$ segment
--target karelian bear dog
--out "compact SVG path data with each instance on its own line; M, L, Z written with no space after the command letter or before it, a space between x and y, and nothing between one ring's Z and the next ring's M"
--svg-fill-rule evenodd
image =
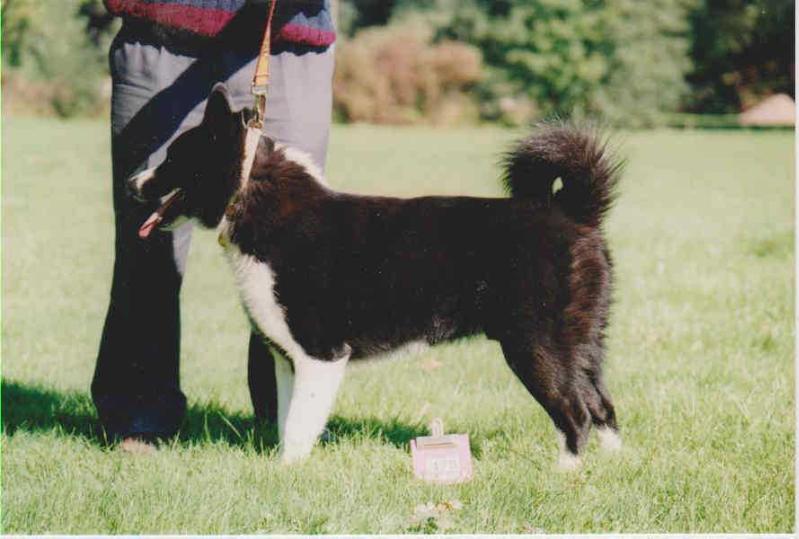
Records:
M349 360L377 355L416 341L432 344L481 333L499 342L508 365L551 417L561 440L561 466L576 466L593 422L603 446L616 449L620 444L614 408L601 373L611 292L612 265L601 224L610 204L621 166L595 134L562 124L539 126L504 156L504 179L510 197L492 198L427 196L407 199L356 195L332 190L307 155L274 141L249 125L251 110L232 111L224 85L218 84L211 93L202 123L175 138L163 163L130 178L130 188L141 200L156 201L169 195L138 233L144 239L157 227L168 228L185 217L217 229L250 321L276 353L281 458L288 462L308 456L324 427ZM554 190L558 177L563 188Z

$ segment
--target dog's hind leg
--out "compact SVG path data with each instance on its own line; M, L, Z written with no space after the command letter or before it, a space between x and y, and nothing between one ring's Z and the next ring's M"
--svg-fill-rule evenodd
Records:
M322 360L298 354L290 358L293 366L293 386L283 426L281 428L281 447L280 452L281 462L288 463L298 461L308 456L324 428L331 411L349 359L351 350L347 346L345 354L332 360Z
M591 419L596 429L601 448L608 451L614 451L620 449L622 444L616 419L615 409L609 393L604 383L602 371L602 364L604 357L604 344L602 336L598 334L593 343L577 347L577 353L583 360L583 376L580 384L581 392L591 415Z
M560 447L560 454L558 464L561 469L574 469L580 466L579 453L585 444L590 426L591 416L579 387L579 380L570 361L552 346L535 345L527 339L514 339L501 340L503 352L510 367L527 389L544 408L551 418L557 430Z
M592 415L592 419L596 427L601 449L608 451L615 451L621 449L622 442L616 420L615 411L612 401L602 378L601 373L597 373L590 379L593 396L589 405L589 409Z

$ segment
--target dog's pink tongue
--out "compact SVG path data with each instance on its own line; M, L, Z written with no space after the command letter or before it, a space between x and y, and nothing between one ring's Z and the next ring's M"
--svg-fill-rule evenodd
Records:
M153 212L150 216L141 226L139 229L138 234L141 239L146 239L149 235L156 227L160 223L162 219L161 215L157 212Z

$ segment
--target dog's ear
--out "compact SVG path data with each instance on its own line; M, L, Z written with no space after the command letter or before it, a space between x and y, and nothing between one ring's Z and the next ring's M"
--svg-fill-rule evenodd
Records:
M232 112L229 95L226 86L222 83L216 83L212 89L207 102L204 116L203 123L209 125L213 130L225 128L231 124Z

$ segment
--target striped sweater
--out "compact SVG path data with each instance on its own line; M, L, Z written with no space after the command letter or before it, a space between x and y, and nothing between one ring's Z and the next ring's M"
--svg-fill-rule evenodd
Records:
M260 5L264 18L267 11L267 0L104 0L106 7L111 14L127 18L152 22L165 28L188 32L198 36L211 38L221 33L241 9L248 5ZM335 41L336 36L330 8L330 0L278 0L276 17L273 28L273 43L281 42L320 47L328 46Z

